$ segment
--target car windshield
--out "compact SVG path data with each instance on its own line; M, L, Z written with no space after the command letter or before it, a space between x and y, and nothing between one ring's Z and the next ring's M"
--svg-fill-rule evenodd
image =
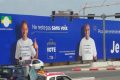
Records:
M57 80L71 80L69 77L65 76L59 76L58 75Z
M35 60L34 59L33 64L41 63L37 60Z
M38 76L37 80L46 80L46 77L41 75L38 75Z

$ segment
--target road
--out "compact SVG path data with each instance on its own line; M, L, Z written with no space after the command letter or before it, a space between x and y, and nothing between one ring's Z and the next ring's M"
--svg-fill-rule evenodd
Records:
M60 68L47 69L47 71L58 72L58 71L63 72L67 75L71 77L71 78L75 78L79 79L77 78L90 77L95 77L95 80L120 80L120 70L106 71L108 70L100 71L72 71L72 68L74 67L70 67L66 68L67 67L63 68L59 67Z

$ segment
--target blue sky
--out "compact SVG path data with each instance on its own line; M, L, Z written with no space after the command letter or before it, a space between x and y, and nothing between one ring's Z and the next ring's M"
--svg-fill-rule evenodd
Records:
M104 13L108 15L109 14L119 13L120 11L120 4L120 0L0 0L0 12L3 13L7 13L20 14L35 15L43 16L47 16L51 15L51 11L56 10L54 11L65 10L63 11L69 10L69 9L74 11L76 12L80 12L80 15L83 15L83 7L84 7L86 3L87 5L85 6L90 6L99 5L97 6L104 4L102 5L118 3L119 5L115 5L100 7L95 8L95 7L90 8L86 8L85 11L86 15L91 13L92 15L92 13L98 15L100 15Z

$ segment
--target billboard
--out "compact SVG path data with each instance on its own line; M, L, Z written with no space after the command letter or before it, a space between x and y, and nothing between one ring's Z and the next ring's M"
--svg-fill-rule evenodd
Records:
M76 61L78 56L79 56L79 47L80 41L84 36L84 27L83 29L84 24L89 23L91 28L91 36L94 40L96 45L97 51L97 55L98 59L103 59L103 41L102 20L82 19L78 18L72 19L74 20L70 22L68 17L55 17L54 23L51 18L52 17L46 16L41 16L23 15L9 14L5 14L1 13L0 16L0 22L1 20L0 27L0 55L1 53L0 60L0 64L11 64L15 63L15 56L16 44L17 40L21 38L21 32L20 25L22 21L22 20L26 20L28 24L29 30L29 35L28 35L32 40L36 39L39 47L39 60L40 58L43 62L50 63L55 62L59 62ZM107 30L106 33L106 51L107 58L120 58L119 49L119 34L115 32L114 31L115 35L111 30L112 33L107 33ZM117 21L106 21L106 31L107 29L114 30L119 30L119 22ZM113 51L111 50L112 46L112 45L114 45L114 49Z

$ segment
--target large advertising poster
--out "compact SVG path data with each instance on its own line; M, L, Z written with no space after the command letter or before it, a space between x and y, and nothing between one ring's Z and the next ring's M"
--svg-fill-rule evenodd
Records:
M120 21L106 21L106 48L107 56L106 54L107 58L107 59L116 58L120 59Z
M51 18L52 17L40 16L23 15L7 14L0 14L0 55L1 53L0 60L0 64L11 64L15 63L15 56L16 44L17 40L21 38L21 32L20 25L22 21L22 20L26 20L28 24L29 30L29 38L31 38L34 42L34 39L36 39L39 46L39 59L40 59L44 62L48 63L53 62L61 62L72 61L76 61L79 55L79 45L81 40L84 36L84 30L83 26L87 23L90 24L91 31L90 32L91 36L94 40L96 45L97 51L97 55L98 59L103 59L103 44L102 20L98 20L82 19L76 18L71 21L71 23L67 17L55 17L54 23ZM115 34L114 35L112 31L112 34L110 34L106 33L106 42L107 58L120 58L119 49L119 34L115 32ZM114 29L118 30L119 28L119 22L115 21L106 21L106 29L110 29L110 30ZM114 45L114 47L111 46ZM113 50L110 49L114 48L113 49Z

